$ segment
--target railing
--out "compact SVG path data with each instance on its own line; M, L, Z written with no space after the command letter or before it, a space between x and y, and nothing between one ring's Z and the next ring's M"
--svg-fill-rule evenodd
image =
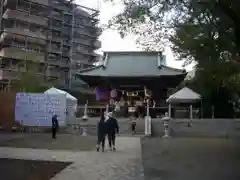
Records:
M49 0L30 0L33 2L47 6L49 5Z
M83 35L94 38L99 37L97 36L100 36L95 33L89 33L89 30L85 30L84 28L78 27L76 28L74 28L74 33L82 34ZM94 26L93 28L95 28Z
M1 40L2 40L7 37L15 37L21 40L25 40L27 36L28 38L29 36L28 41L38 42L39 40L39 44L41 41L41 44L46 43L46 36L42 33L38 31L36 32L30 31L29 29L13 28L6 28L3 31L2 35L1 33Z

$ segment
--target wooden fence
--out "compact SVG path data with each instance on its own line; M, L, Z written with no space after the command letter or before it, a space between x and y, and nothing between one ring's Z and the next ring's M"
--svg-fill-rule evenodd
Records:
M16 126L15 121L14 115L15 109L15 99L16 93L6 92L0 92L0 126L5 129L11 129L15 124Z

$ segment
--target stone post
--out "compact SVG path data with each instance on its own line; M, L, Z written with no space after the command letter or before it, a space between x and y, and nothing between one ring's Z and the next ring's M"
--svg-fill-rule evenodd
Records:
M86 121L88 120L88 114L87 116L88 108L88 104L86 103L84 107L84 114L82 118L85 122Z
M87 121L89 118L87 114L88 110L88 104L86 103L84 107L84 114L82 118L83 121ZM85 123L84 125L83 123L82 132L82 136L87 136L87 123Z
M147 109L145 119L145 134L146 136L150 136L151 134L151 117L149 111L149 104L147 101L147 108L146 106Z

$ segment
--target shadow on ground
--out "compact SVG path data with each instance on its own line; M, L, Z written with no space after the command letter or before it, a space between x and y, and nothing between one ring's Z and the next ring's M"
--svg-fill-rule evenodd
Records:
M21 148L45 149L54 150L67 150L80 151L84 151L95 150L96 142L97 137L89 136L83 136L60 134L58 135L56 140L55 140L51 138L51 134L44 133L40 134L27 134L22 133L24 134L0 134L0 146L12 147Z
M194 138L183 138L169 139L151 138L142 139L142 150L143 162L145 178L147 180L240 180L240 173L239 169L240 165L240 144L235 140L220 139Z
M0 158L0 169L1 179L4 180L48 180L55 176L58 173L72 163L60 162L40 161L33 160L29 160L9 159L4 159Z

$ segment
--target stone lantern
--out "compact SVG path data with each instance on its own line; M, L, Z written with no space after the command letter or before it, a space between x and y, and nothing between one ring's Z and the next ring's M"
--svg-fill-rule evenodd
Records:
M171 137L169 134L169 122L171 119L168 114L167 112L166 112L164 117L162 118L163 122L164 130L164 136L161 137L163 138L167 138Z

